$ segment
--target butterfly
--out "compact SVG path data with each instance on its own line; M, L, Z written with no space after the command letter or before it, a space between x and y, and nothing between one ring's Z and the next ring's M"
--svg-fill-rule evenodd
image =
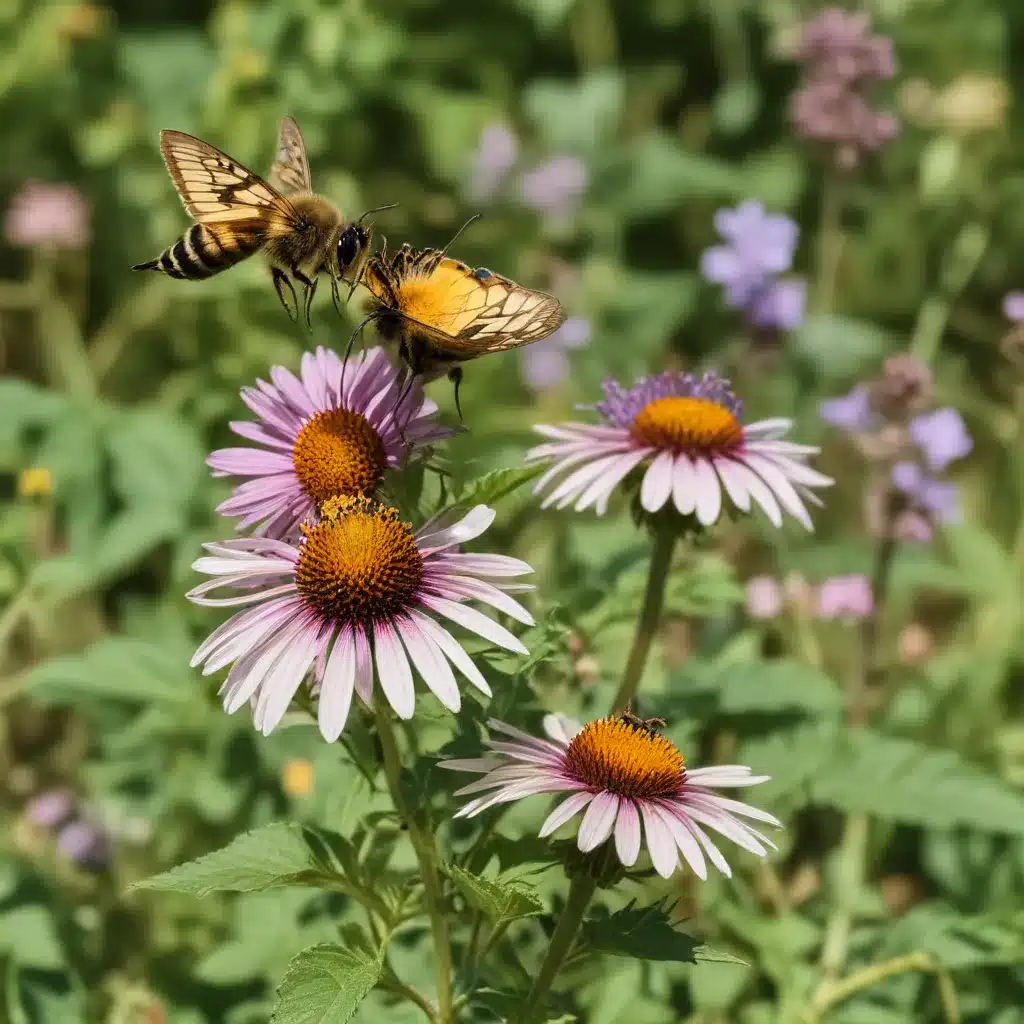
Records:
M304 289L304 311L307 325L320 273L329 275L335 305L340 311L339 280L349 280L352 292L362 273L370 251L371 228L362 223L372 210L350 224L332 202L313 193L305 144L295 119L286 116L281 122L275 161L266 181L212 145L173 129L161 131L160 148L166 165L184 205L196 222L180 239L153 260L134 266L132 270L153 270L177 279L205 280L262 250L270 264L276 294L292 320L299 316L294 280Z
M398 354L413 376L429 381L446 374L455 387L455 403L460 416L459 389L463 375L461 364L486 354L516 348L546 338L564 322L565 315L557 299L545 293L531 290L485 268L472 268L436 249L415 249L406 243L389 257L385 248L368 259L363 280L371 295L371 310L364 324L373 320L384 341L398 346Z

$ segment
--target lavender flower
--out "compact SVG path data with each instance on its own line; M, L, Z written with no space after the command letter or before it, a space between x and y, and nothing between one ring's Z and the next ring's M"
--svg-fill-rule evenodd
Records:
M930 519L939 523L954 523L959 521L960 515L958 492L955 484L940 480L928 474L918 463L909 460L899 462L891 470L891 480L895 487L909 502L912 509L924 514Z
M806 304L806 282L799 279L788 279L770 282L755 298L747 310L747 319L754 327L773 332L789 332L799 327L803 322Z
M561 219L569 216L584 193L588 182L587 168L578 158L562 155L553 158L521 176L519 184L520 198L525 205L550 218Z
M871 429L877 424L877 419L871 407L869 390L865 385L857 385L847 395L822 401L819 405L819 415L824 421L849 433L860 433Z
M920 449L929 468L935 472L942 472L951 462L966 456L972 450L973 442L959 413L951 407L945 407L915 418L909 425L909 436Z
M38 827L50 829L58 827L74 815L75 801L74 795L69 789L58 789L44 792L33 798L25 808L25 815L28 821Z
M64 826L60 831L57 838L57 845L62 854L83 869L97 871L103 870L110 862L110 844L106 833L98 826L83 819L79 819Z
M483 130L477 149L473 156L468 192L471 199L478 202L487 201L497 193L518 160L519 147L517 137L507 125L500 123L492 123Z
M582 317L570 317L548 338L523 348L520 357L521 376L526 387L533 392L538 393L558 387L569 375L569 360L566 353L584 346L590 341L590 322Z

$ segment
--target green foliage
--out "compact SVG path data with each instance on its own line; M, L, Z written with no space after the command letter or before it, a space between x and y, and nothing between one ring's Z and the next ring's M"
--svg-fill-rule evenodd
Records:
M637 908L635 900L616 912L597 915L584 923L582 935L586 945L595 951L648 960L693 963L697 959L699 947L692 937L676 929L669 920L666 907L660 903Z
M469 905L484 914L494 926L504 925L519 918L534 916L543 913L543 905L535 889L521 880L492 879L477 875L455 865L448 865L445 870Z
M324 944L308 948L297 955L291 962L278 990L278 999L270 1024L343 1024L352 1019L362 1001L379 980L383 966L381 958L368 956L363 950L350 950L334 945Z

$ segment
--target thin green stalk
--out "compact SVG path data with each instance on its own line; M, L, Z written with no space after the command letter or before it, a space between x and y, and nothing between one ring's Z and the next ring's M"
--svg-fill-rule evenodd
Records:
M820 314L829 313L833 309L843 248L845 241L842 224L843 206L843 191L841 182L835 171L828 171L823 184L822 201L816 255L816 273L813 291L813 311Z
M453 1019L452 960L450 936L444 911L442 890L438 865L439 860L433 837L422 829L418 820L410 811L400 789L401 760L394 731L386 710L379 707L376 711L377 727L382 749L388 786L396 808L405 825L419 865L424 888L424 901L433 932L438 1006L436 1016L437 1024L447 1024Z
M659 626L673 551L678 533L671 527L660 526L656 528L643 603L621 683L612 705L612 713L624 711L635 696L641 682L652 642Z
M539 1018L553 983L575 940L585 912L597 887L597 881L588 874L579 872L573 879L566 905L552 935L546 955L527 999L527 1005L521 1020L522 1024L531 1024Z

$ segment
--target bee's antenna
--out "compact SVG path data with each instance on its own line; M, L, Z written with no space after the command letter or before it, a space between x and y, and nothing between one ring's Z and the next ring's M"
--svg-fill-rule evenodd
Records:
M371 209L365 212L358 219L357 224L362 224L366 217L374 213L388 210L399 207L401 204L396 203L386 205Z
M464 231L476 220L481 219L482 215L478 213L472 216L462 225L440 253L441 257L446 256L451 246Z

